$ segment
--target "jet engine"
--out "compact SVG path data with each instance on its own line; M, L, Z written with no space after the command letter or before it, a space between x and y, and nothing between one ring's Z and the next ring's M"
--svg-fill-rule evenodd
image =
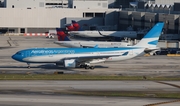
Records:
M75 68L76 66L76 60L74 59L70 59L68 60L64 60L64 67L71 68Z

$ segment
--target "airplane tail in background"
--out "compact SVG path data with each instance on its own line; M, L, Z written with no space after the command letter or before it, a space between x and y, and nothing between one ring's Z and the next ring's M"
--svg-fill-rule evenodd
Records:
M149 48L156 48L157 44L158 44L158 40L161 34L162 30L164 26L164 23L162 22L160 22L156 24L146 35L142 38L140 42L135 45L137 47L144 47L148 49Z
M70 40L67 35L68 34L65 34L63 30L61 29L63 28L56 28L57 33L58 37L58 41L70 41Z
M81 28L79 24L74 20L72 20L72 24L70 24L66 25L66 29L69 31L81 31Z
M70 31L74 31L74 28L72 24L68 25L66 25L67 30Z
M80 31L80 25L74 20L72 20L72 24L74 28L74 31Z

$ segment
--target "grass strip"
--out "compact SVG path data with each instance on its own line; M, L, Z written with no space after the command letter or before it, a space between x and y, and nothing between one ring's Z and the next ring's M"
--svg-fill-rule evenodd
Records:
M0 74L0 80L137 80L142 81L140 80L155 81L180 81L180 77L152 77L136 76L109 76L93 75L89 75L73 74Z
M157 98L169 98L180 99L180 93L173 93L169 92L171 93L159 92L146 92L134 91L128 92L130 91L103 91L105 92L101 91L67 91L69 92L64 92L64 94L78 95L91 96L105 96L109 97L107 96L114 97L146 97L150 98L148 97Z

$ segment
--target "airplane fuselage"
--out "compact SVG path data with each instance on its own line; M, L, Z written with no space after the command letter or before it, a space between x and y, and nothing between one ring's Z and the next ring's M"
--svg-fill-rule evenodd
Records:
M130 46L130 43L122 42L108 42L102 41L104 42L96 41L56 41L53 43L55 43L62 46L67 47L95 47L96 45L100 48L117 47L123 47Z
M137 38L137 34L136 31L70 31L69 33L73 35L75 35L83 37L121 37L124 38L122 37L133 38Z
M98 58L102 63L102 60L107 61L116 61L129 59L135 57L139 55L144 54L144 48L134 47L135 48L130 48L124 47L126 48L48 48L28 49L17 52L16 54L11 57L16 60L21 62L32 63L57 63L62 62L67 59L77 59L85 57L88 59L88 58L95 57L94 59ZM100 59L97 57L102 57ZM93 64L93 60L89 62L92 62Z

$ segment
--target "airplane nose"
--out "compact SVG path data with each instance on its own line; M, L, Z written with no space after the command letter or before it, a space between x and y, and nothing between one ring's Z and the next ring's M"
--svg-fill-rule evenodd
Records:
M12 59L17 60L17 58L15 54L14 56L13 54Z
M22 61L21 57L15 54L12 56L12 60L13 59L17 61Z

